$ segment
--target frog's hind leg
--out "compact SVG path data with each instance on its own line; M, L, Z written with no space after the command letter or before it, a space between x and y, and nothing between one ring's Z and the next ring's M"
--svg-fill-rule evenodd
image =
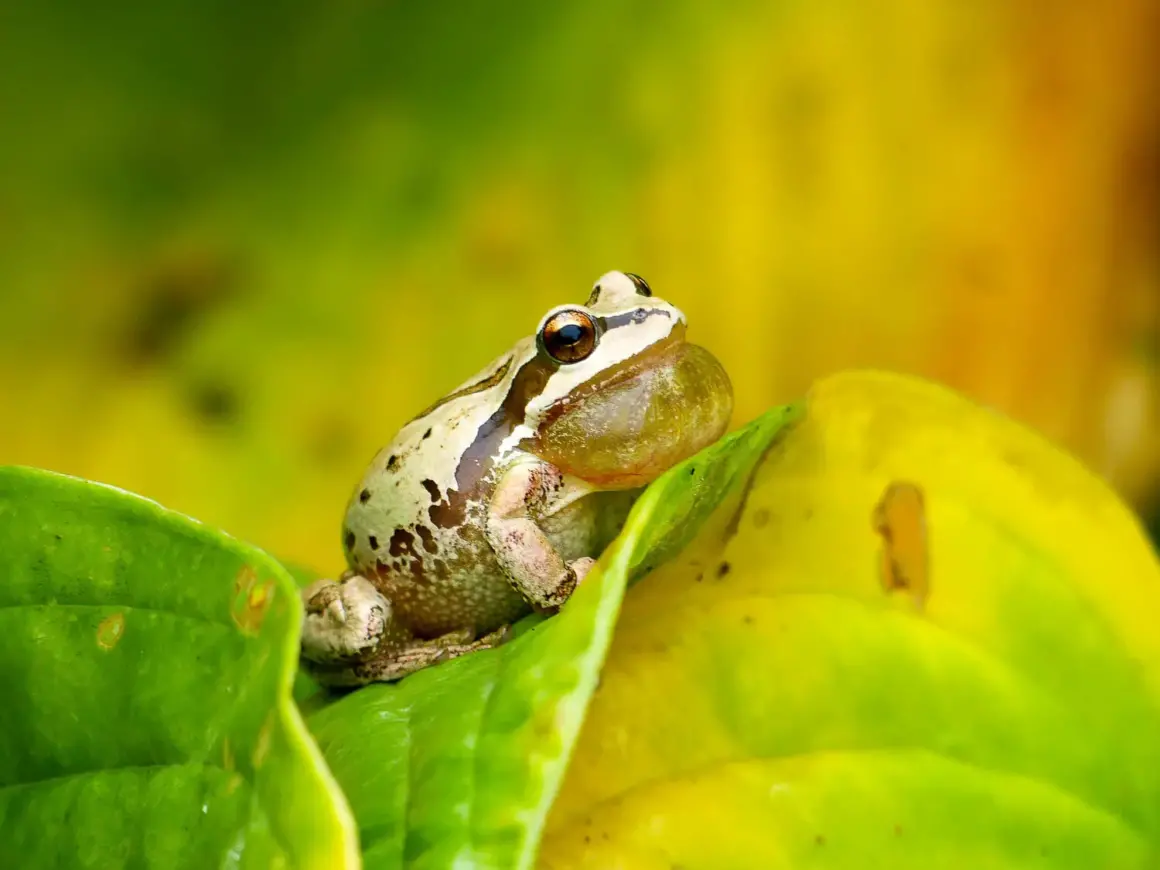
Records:
M322 665L338 665L361 660L376 654L383 646L390 647L397 641L390 604L369 580L357 574L348 574L336 581L328 579L317 581L302 591L305 614L302 631L302 655L310 661Z
M451 633L432 640L414 641L400 648L395 648L327 674L326 680L329 685L361 685L372 682L387 682L397 680L437 663L473 652L498 646L507 640L510 635L510 628L506 626L472 642L472 632L468 629Z

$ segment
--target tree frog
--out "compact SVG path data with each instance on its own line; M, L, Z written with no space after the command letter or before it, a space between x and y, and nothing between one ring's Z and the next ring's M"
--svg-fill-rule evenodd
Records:
M320 580L304 590L303 656L309 669L324 683L346 686L398 679L433 663L502 643L512 622L533 609L551 613L565 603L619 529L643 487L673 465L718 439L728 426L733 402L731 382L719 361L705 349L685 341L686 315L653 294L647 282L635 274L613 271L599 278L584 305L563 305L546 312L535 331L472 378L415 417L375 457L346 507L343 542L348 569L338 580Z

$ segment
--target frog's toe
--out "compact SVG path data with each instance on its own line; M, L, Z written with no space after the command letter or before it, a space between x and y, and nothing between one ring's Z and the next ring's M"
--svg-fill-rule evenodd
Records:
M484 636L477 641L477 645L481 648L490 648L502 645L512 638L513 631L511 625L504 625L498 629Z
M302 652L304 657L315 662L333 664L360 660L373 653L386 632L391 616L391 606L385 597L366 578L356 575L338 582L327 580L315 582L302 593L306 611L302 635Z
M575 576L577 586L581 583L596 563L597 559L590 557L583 557L568 563L568 566L572 571Z

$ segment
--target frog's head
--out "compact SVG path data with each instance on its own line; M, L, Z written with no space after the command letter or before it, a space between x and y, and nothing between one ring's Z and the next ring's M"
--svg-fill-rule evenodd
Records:
M605 489L635 488L650 482L666 470L719 438L727 428L732 409L732 388L725 370L709 351L685 341L686 317L678 308L654 295L645 280L630 273L610 272L598 279L585 305L555 307L542 318L536 333L537 356L550 373L535 394L526 398L524 425L534 433L527 447L561 469Z

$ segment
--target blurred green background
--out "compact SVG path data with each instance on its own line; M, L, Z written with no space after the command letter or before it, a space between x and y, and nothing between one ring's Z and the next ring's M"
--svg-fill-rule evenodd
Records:
M143 493L287 557L329 571L340 568L338 533L345 501L370 456L407 419L532 329L547 306L584 299L593 279L611 267L637 271L690 316L692 337L722 357L736 384L738 423L801 394L818 375L853 366L887 367L933 376L1035 426L1077 453L1149 514L1160 499L1160 62L1160 3L911 0L739 2L377 3L360 0L242 4L202 0L113 0L96 6L7 0L0 12L0 459L88 476Z

